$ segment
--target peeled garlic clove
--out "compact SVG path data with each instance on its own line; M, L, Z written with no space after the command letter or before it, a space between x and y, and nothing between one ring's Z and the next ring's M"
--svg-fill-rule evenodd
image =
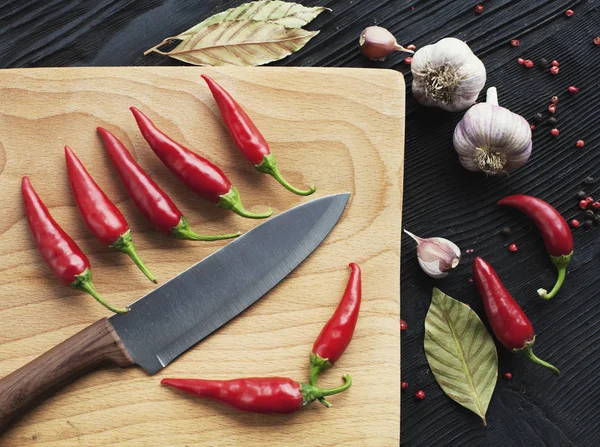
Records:
M361 53L370 59L375 60L383 60L395 51L401 51L413 54L414 52L403 47L398 44L395 38L387 29L377 26L372 26L365 29L361 34L359 42Z
M432 278L439 279L446 277L452 270L458 266L461 258L461 252L458 246L446 239L437 237L424 239L414 235L405 229L404 232L417 242L417 255L420 266L424 272Z
M467 170L484 172L489 175L505 174L524 165L529 159L532 149L532 133L529 123L523 117L508 110L498 105L497 92L495 86L488 89L486 102L477 104L470 108L455 128L453 142L461 163Z
M456 38L445 38L434 44L426 46L416 51L412 58L411 67L413 77L412 88L413 94L420 103L429 107L438 107L448 111L458 111L467 109L474 103L485 84L486 78L486 72L485 67L481 60L474 54L466 43Z

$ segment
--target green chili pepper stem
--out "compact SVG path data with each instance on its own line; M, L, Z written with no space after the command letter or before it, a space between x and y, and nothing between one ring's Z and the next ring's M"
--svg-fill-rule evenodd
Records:
M317 354L311 352L310 357L310 365L309 382L311 386L316 386L317 382L318 375L325 370L333 366L328 360L323 358ZM317 399L325 406L329 408L333 405L323 397Z
M116 242L110 246L110 247L127 254L138 267L145 275L149 280L155 283L158 282L156 278L149 270L145 265L139 256L133 244L130 230L128 230L123 234L122 234Z
M79 275L75 275L76 280L71 284L72 288L88 293L90 295L106 308L110 310L115 313L121 314L129 312L131 310L128 308L118 308L114 307L108 303L98 294L93 285L92 280L92 273L90 269L87 269Z
M241 232L233 233L229 234L215 235L199 235L192 231L185 217L181 217L180 221L178 225L172 229L171 234L174 238L182 240L203 241L214 241L235 238L242 234Z
M316 191L316 187L312 184L309 189L305 190L301 190L293 186L287 182L280 172L277 166L276 160L273 154L269 154L264 156L263 161L259 164L255 165L256 169L261 172L270 175L276 179L280 184L290 191L298 195L305 196L311 195Z
M270 217L273 211L270 207L267 212L263 213L253 213L245 209L241 202L240 198L239 193L236 188L232 186L229 192L220 196L220 200L216 205L222 208L233 211L243 217L255 219L260 219Z
M548 300L554 297L558 292L562 286L564 282L566 274L566 270L573 256L573 251L570 254L562 256L551 256L551 260L557 269L558 273L558 277L556 282L552 290L548 293L545 289L541 288L537 291L540 297Z
M352 379L350 375L346 373L343 377L345 383L341 386L336 388L328 389L319 388L319 387L308 384L301 384L301 391L304 399L303 406L307 406L314 401L323 397L337 394L342 392L348 389L352 384Z
M546 367L554 371L558 375L560 375L560 371L556 367L549 363L537 357L534 353L532 348L535 338L531 342L527 343L522 349L514 350L514 352L522 354L526 357L533 362Z

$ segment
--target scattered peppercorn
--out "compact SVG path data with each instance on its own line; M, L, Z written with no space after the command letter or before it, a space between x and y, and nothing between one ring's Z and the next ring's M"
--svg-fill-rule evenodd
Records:
M549 67L550 64L548 60L544 58L541 58L540 60L540 64L545 68Z
M504 375L504 378L507 380L511 380L512 378L512 374L510 372L506 372Z
M473 283L473 278L471 277L469 277L468 280L469 283Z
M515 39L514 39L510 41L511 46L515 47L519 46L520 42L519 40Z
M404 381L402 381L401 384L401 390L407 390L409 386L408 382Z
M407 65L411 65L412 61L412 57L407 57L404 59L404 63Z
M593 201L594 203L594 200L592 196L587 196L586 199L585 199L588 204L592 203Z
M469 254L474 252L474 249L470 248L468 249L466 249L466 253L467 253Z
M560 61L554 60L551 62L552 66L557 67L559 67L560 63L558 62Z
M502 230L502 232L503 234L508 236L508 235L512 234L512 229L509 227L504 227Z
M580 226L580 222L576 219L572 219L570 222L570 224L572 228L576 228Z
M406 47L408 50L415 51L416 49L416 45L412 44L411 44Z
M522 58L518 58L517 61L519 65L523 65L524 63L524 59Z
M529 69L534 67L534 65L533 61L529 60L525 60L524 62L524 66Z
M600 225L600 214L598 214L594 216L594 224L599 225Z
M530 128L532 131L535 130L536 126L534 124L530 124Z
M556 96L552 96L551 101L553 104L557 104L559 99L558 96L554 95Z
M550 104L548 107L548 111L553 114L556 112L556 105L554 104Z
M400 327L401 331L403 331L407 329L408 327L407 323L402 319L400 321Z
M588 202L584 199L579 201L579 206L581 209L586 209L588 205Z
M580 199L585 199L587 195L585 192L585 191L582 190L577 193L577 197Z
M415 393L415 397L420 400L423 400L425 398L425 394L423 390L419 390Z
M589 229L591 229L593 226L593 222L590 220L586 220L583 225L584 225L584 228Z
M557 137L559 134L559 129L555 128L553 128L550 132L553 137Z
M585 212L586 219L587 218L593 218L595 215L593 210L587 209Z
M572 17L574 15L574 11L570 9L569 9L565 11L565 15L568 17Z
M595 179L591 176L588 176L585 180L584 178L584 183L589 185L595 183Z
M534 120L536 123L540 123L543 119L543 115L542 113L538 113L534 116Z
M555 125L557 123L557 119L554 117L550 117L547 122L551 125Z
M550 70L551 74L555 75L559 73L559 67L557 66L552 66Z
M600 37L595 37L593 42L594 42L595 45L600 45Z
M585 142L583 141L585 140L578 140L576 143L576 147L579 148L585 147L584 146Z
M568 88L568 92L573 95L577 93L578 93L579 89L575 86L569 86Z
M514 244L510 244L508 248L510 252L512 252L513 253L518 251L518 249L517 245L513 243Z
M594 201L591 206L592 206L593 210L597 210L596 211L600 210L600 202L598 201Z

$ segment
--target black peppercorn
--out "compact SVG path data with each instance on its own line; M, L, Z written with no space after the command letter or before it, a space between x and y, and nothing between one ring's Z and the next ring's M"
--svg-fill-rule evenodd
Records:
M593 225L593 222L590 220L586 220L583 225L587 229L591 229Z
M543 120L543 117L542 113L538 113L534 116L533 120L534 122L539 123Z
M544 58L541 58L540 61L540 65L545 68L549 67L550 64L548 60Z
M600 225L600 214L594 216L594 224L599 225Z
M505 227L502 229L502 233L507 236L511 234L512 233L512 229L509 227Z
M595 215L593 210L588 209L588 210L585 211L585 214L586 218L593 218Z
M595 179L592 177L591 176L587 177L584 181L584 183L590 185L588 184L592 184L595 183Z
M550 117L547 122L547 123L551 125L555 125L557 123L557 119L554 117Z
M584 190L577 192L577 197L580 199L584 199L588 196L587 195Z

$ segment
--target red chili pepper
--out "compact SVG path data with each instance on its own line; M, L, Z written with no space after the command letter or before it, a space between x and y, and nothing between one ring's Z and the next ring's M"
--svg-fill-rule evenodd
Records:
M65 145L65 155L70 186L80 213L88 228L103 244L127 254L146 276L150 280L157 284L156 277L149 271L140 258L133 244L130 228L122 213L98 186L71 148Z
M342 355L350 343L353 336L360 308L362 291L361 286L361 271L357 263L350 263L351 274L343 296L333 315L322 329L313 346L310 356L310 384L315 386L319 373L333 366ZM326 406L332 405L324 399L319 400Z
M506 289L492 267L480 257L476 257L473 263L473 275L478 292L482 299L487 316L495 335L499 342L514 353L522 354L532 361L553 370L557 374L561 374L557 368L535 356L532 349L535 339L534 330L529 320L521 308Z
M267 212L258 214L247 211L242 204L237 190L221 170L211 162L173 140L157 128L149 118L135 107L130 107L142 134L152 149L162 162L191 189L205 199L225 209L231 210L244 217L251 218L268 218L272 213L271 209Z
M297 189L286 181L279 171L274 156L271 152L267 142L252 120L230 94L213 79L206 75L202 75L208 86L219 108L225 124L239 149L247 160L253 164L258 171L271 175L288 190L299 195L306 196L313 193L317 190L313 184L308 190Z
M571 232L567 223L563 217L550 205L546 202L535 197L524 195L513 195L501 199L497 204L515 208L526 214L536 225L540 231L551 260L558 271L558 279L552 290L548 293L545 289L538 289L538 293L542 298L549 299L553 298L559 291L564 281L567 267L572 259L573 253L573 240Z
M65 232L52 217L47 208L35 191L28 177L22 177L22 191L27 219L37 247L43 259L57 277L73 288L87 293L108 309L116 313L127 313L129 309L116 308L107 303L97 292L93 285L90 261L77 245Z
M178 379L162 379L161 384L166 385L196 396L209 398L220 401L240 410L257 413L293 413L308 405L317 399L327 396L337 394L346 390L351 386L352 381L350 375L344 375L345 384L335 389L324 389L311 385L299 383L289 378L277 377L247 378L228 380Z
M105 148L133 201L145 217L159 230L169 234L178 239L190 240L209 241L238 237L240 233L210 236L198 235L191 230L184 216L168 196L148 175L138 164L118 138L105 129L98 127L98 131L104 143Z

